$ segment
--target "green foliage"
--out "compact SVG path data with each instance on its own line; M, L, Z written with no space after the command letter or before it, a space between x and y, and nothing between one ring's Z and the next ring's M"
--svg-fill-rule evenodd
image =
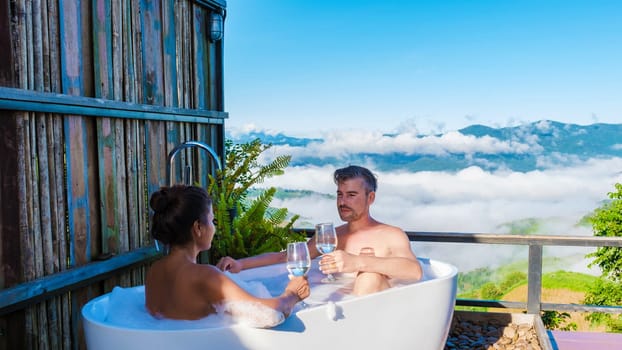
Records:
M498 287L494 287L503 294L502 295L519 285L527 282L527 275L523 272L501 267L494 271L487 267L486 267L467 272L458 274L458 284L459 296L463 298L473 298L482 295L482 289L486 284L500 282ZM490 293L494 291L491 286L486 286Z
M292 156L279 156L267 164L263 165L259 163L259 156L273 145L263 145L258 138L248 143L242 144L233 144L231 140L226 140L226 163L222 171L217 171L215 178L211 176L208 191L214 200L214 211L216 230L209 256L209 262L215 264L222 256L230 256L234 258L241 258L271 251L279 251L285 249L288 242L304 240L304 235L293 232L293 226L298 216L289 217L287 209L283 208L277 209L271 208L270 204L276 192L275 188L269 188L263 191L256 192L256 197L252 199L248 196L251 187L262 182L268 178L283 174L283 169L289 165Z
M577 330L578 327L577 324L573 322L567 323L567 319L570 318L570 314L566 312L548 311L543 311L541 317L544 324L547 329L552 330L572 331Z
M594 276L582 273L563 271L556 271L556 272L544 274L542 277L542 287L549 289L565 289L580 292L585 292L593 285L598 278Z
M584 303L590 305L622 305L622 285L619 283L603 279L597 279L589 288L585 298ZM622 315L612 316L614 315L603 313L591 313L585 318L593 324L603 324L607 325L609 331L618 332L622 332Z
M591 286L586 294L585 303L595 305L622 305L622 248L616 247L601 247L586 256L594 259L590 266L596 265L600 267L602 274L601 278ZM609 201L605 202L601 207L597 208L589 218L595 236L606 237L622 237L622 184L616 182L615 187L616 191L608 193ZM613 316L609 314L599 313L593 313L585 317L593 324L606 324L609 331L622 332L622 315Z
M618 283L608 280L598 279L588 288L589 295L586 296L585 301L586 304L599 305L618 305L622 303L622 286Z
M502 296L506 294L516 287L523 284L527 282L527 274L518 271L507 274L498 286L493 282L488 282L482 285L479 291L480 296L484 299L493 300L501 300Z
M527 275L523 272L516 271L507 275L501 283L499 287L500 291L504 294L518 286L527 283Z
M590 218L595 236L608 237L622 237L622 184L615 183L616 192L607 193L611 200L595 210L594 214ZM589 266L597 265L600 267L604 277L609 278L614 281L622 282L622 248L616 247L601 247L586 256L596 258Z
M467 293L470 291L478 290L485 284L491 281L492 277L494 273L491 269L487 267L483 267L464 273L458 273L458 291L461 293Z
M506 267L501 267L494 271L488 268L482 268L465 273L459 273L458 280L459 288L463 288L458 296L461 298L476 298L480 297L488 299L497 299L510 292L514 289L527 283L528 278L526 273L520 271L502 272L500 271L508 271ZM586 292L599 278L590 275L581 273L564 271L557 271L555 272L542 275L542 287L549 289L564 289L581 292ZM495 276L501 276L501 278L495 278Z
M501 290L494 284L494 283L490 282L483 285L480 291L481 296L483 299L492 300L499 300L503 294Z
M473 298L478 297L481 293L481 288L486 284L492 282L498 285L498 289L505 295L515 288L527 283L527 273L511 269L506 266L502 266L495 270L488 268L481 268L465 273L458 273L458 281L459 297L464 298ZM565 271L557 271L543 274L542 279L542 287L549 289L565 289L580 292L586 292L589 288L595 284L598 278L589 274Z

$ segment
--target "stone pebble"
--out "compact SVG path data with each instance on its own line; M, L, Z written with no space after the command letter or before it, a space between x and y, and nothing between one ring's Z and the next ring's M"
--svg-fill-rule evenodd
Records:
M460 350L464 349L477 350L542 350L539 340L533 325L527 324L517 324L511 323L506 325L490 324L486 322L466 321L455 322L450 330L444 350Z

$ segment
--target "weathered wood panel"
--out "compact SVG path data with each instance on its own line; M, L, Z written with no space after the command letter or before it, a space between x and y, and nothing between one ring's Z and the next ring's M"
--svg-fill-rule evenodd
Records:
M148 233L148 194L165 184L168 151L186 140L198 140L212 145L220 155L224 152L224 114L222 107L222 83L207 78L222 67L221 43L209 43L206 22L211 11L225 7L222 1L160 0L10 0L0 7L0 45L7 50L0 53L0 137L3 166L0 172L0 200L9 196L15 198L12 206L3 205L0 215L0 258L3 268L0 272L0 293L25 295L18 286L40 280L49 283L71 283L72 288L55 287L53 294L43 287L44 299L32 296L32 305L19 301L19 307L0 315L0 348L57 349L85 348L79 313L81 306L90 299L119 285L140 285L144 278L144 266L113 274L103 274L85 287L69 278L47 278L73 275L73 271L95 271L95 261L153 245ZM194 180L203 183L214 167L202 152L188 149L180 158L178 167L192 166Z
M0 166L0 212L0 225L4 236L8 238L0 240L0 263L2 267L0 274L0 288L4 289L16 285L21 282L22 268L20 241L20 232L19 221L12 219L20 217L22 211L19 187L23 179L20 175L24 168L20 164L20 156L24 156L23 148L19 145L18 140L22 137L23 131L19 126L17 116L12 116L0 122L0 139L5 141L0 143L0 154L2 154L2 166ZM23 333L24 313L10 315L9 317L0 319L0 326L6 333L17 332ZM16 343L6 337L0 337L0 349L18 348Z
M12 67L15 58L13 54L13 42L12 31L16 29L17 23L13 27L8 25L8 24L12 17L9 9L8 2L4 2L0 7L0 47L5 48L0 51L0 67ZM15 87L16 86L15 70L0 69L0 86L6 86Z

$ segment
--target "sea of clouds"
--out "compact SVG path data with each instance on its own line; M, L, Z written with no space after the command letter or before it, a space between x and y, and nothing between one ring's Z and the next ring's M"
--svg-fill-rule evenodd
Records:
M591 227L576 225L582 218L604 203L616 182L622 182L622 158L612 157L581 160L571 155L542 153L536 137L526 135L515 141L502 141L488 136L478 137L463 135L458 132L418 137L416 131L407 130L391 137L379 132L358 130L329 131L321 136L322 141L313 142L306 147L274 146L264 154L264 161L269 161L278 155L287 154L293 158L311 155L340 159L353 152L396 153L416 152L441 156L446 152L470 154L476 153L513 153L532 152L543 155L537 159L540 170L520 172L503 169L488 171L476 165L455 171L427 171L411 172L398 169L387 172L381 171L370 161L364 164L378 176L376 200L371 209L372 216L378 220L398 226L408 231L487 233L507 233L508 223L531 218L540 219L541 228L538 234L592 236ZM298 190L310 190L318 194L302 198L274 199L272 206L288 208L290 212L302 215L298 225L308 227L318 222L330 221L341 223L337 214L334 196L336 187L332 180L334 169L348 164L334 165L328 162L322 166L297 165L286 168L285 174L268 179L262 186ZM479 251L483 247L456 245L451 249L444 248L443 256L463 257L464 268L469 269L483 265L469 263L471 256L488 257L486 264L495 265L507 262L507 250L486 248L484 253ZM583 248L544 248L552 254L583 256L588 250ZM426 255L439 253L429 243L415 243L416 250ZM579 257L578 269L586 270L584 261Z

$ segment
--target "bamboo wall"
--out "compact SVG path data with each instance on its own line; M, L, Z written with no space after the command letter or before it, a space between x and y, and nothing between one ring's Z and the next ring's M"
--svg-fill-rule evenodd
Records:
M0 192L0 262L0 291L140 248L154 245L148 235L148 195L166 183L167 154L173 148L185 140L198 140L211 145L222 158L224 143L224 125L222 67L222 41L210 42L208 20L211 12L224 10L224 0L8 0L0 4ZM139 266L99 282L67 291L0 316L0 349L76 349L85 347L79 309L89 300L112 289L114 285L130 286L143 284L144 266ZM178 156L180 165L192 163L196 181L206 184L206 175L215 168L203 154L189 150ZM16 88L20 96L37 95L37 102L18 101L5 97Z

